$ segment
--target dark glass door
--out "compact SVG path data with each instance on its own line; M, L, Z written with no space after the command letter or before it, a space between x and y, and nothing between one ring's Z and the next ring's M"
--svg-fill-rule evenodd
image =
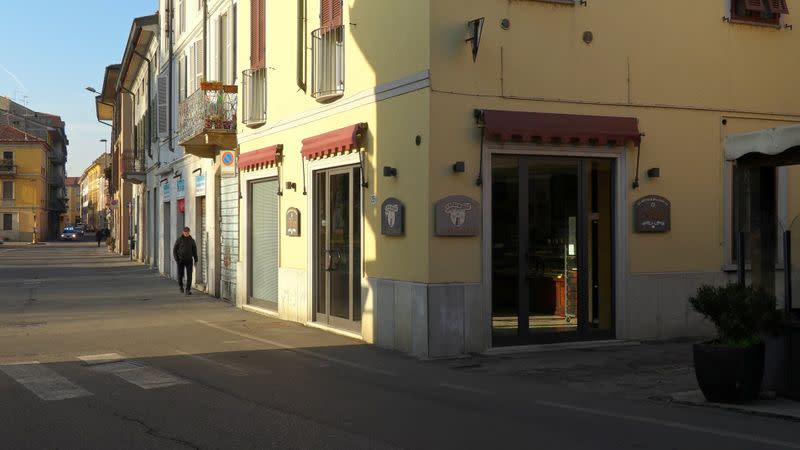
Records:
M361 208L360 169L356 167L334 169L315 173L316 245L315 262L316 273L315 320L340 328L361 331Z
M528 343L541 343L607 337L611 332L613 252L612 226L613 222L612 160L530 157L497 155L492 158L492 324L494 346Z

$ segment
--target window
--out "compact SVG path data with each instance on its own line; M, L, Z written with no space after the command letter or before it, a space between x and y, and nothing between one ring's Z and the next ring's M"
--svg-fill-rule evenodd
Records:
M168 76L165 72L158 76L157 83L157 130L159 135L164 136L168 133L169 120L168 113Z
M781 14L789 14L788 8L785 0L731 0L731 20L738 21L751 22L778 26L780 23Z
M186 9L184 0L179 0L179 19L178 34L180 35L186 31Z
M325 102L344 95L344 43L343 4L342 0L320 0L320 28L312 33L312 85L311 94L320 102Z
M14 153L11 151L4 151L3 154L3 160L8 161L13 161L14 157Z
M12 214L8 213L4 214L3 215L3 230L6 231L12 231L13 229L13 218Z
M3 200L10 200L14 199L14 185L13 181L4 181L2 185L3 189L2 195Z

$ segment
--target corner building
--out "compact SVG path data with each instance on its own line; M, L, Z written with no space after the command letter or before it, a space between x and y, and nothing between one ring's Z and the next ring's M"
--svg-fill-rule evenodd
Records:
M254 0L238 2L238 118L239 242L236 304L242 308L347 334L420 357L444 357L505 346L597 339L657 339L710 333L709 326L690 310L687 299L701 283L721 284L735 279L737 213L748 207L732 188L737 168L724 160L721 143L727 135L797 123L798 94L791 88L797 62L786 57L799 38L785 26L800 6L795 0L764 2L760 9L737 2L604 2L472 0L300 0L293 2ZM778 213L788 222L800 212L800 173L795 169L777 169ZM682 26L663 20L682 7L693 12L677 18Z

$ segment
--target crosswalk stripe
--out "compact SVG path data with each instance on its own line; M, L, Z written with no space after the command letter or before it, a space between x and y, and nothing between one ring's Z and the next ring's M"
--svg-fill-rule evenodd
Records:
M95 370L115 375L122 379L139 387L145 389L153 389L169 387L179 385L188 384L188 381L157 369L147 366L142 363L135 361L118 361L94 366Z
M73 383L54 371L42 365L37 361L33 361L6 365L0 365L0 370L43 400L48 401L52 401L83 397L92 395L91 393L79 386Z

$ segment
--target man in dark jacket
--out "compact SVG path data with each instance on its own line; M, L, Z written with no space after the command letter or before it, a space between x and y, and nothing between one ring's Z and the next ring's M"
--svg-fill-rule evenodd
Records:
M181 292L185 292L186 295L191 295L191 290L193 263L197 263L197 248L194 240L190 235L190 227L184 227L181 235L176 241L173 250L173 255L178 267L178 281ZM186 273L186 286L185 291L183 283L184 269Z

